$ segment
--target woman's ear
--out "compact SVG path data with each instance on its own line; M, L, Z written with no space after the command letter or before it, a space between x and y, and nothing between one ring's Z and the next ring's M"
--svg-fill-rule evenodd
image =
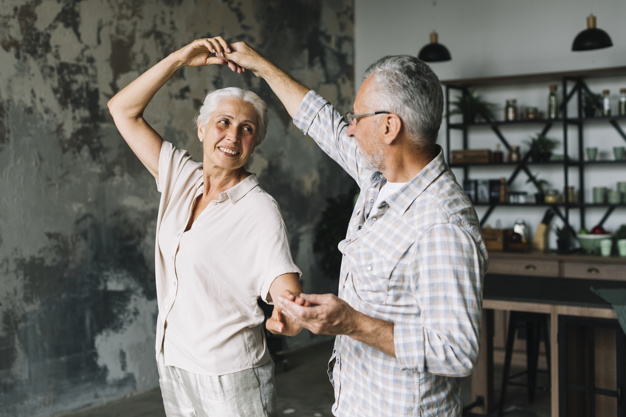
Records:
M198 137L201 143L203 140L204 133L205 127L205 126L198 124L197 127L197 131Z

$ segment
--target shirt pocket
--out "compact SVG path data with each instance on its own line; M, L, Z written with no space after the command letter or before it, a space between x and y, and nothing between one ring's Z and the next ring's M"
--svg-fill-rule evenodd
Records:
M394 274L403 274L401 262L412 243L409 239L402 238L398 239L390 246L388 241L384 242L372 237L372 233L368 234L369 239L363 239L357 244L361 247L356 250L359 254L355 259L352 277L355 292L361 300L369 304L384 304L387 302L391 285L391 280L396 278Z

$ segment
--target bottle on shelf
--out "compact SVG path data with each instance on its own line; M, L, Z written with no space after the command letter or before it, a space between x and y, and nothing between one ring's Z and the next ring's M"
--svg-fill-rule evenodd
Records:
M548 109L547 113L548 119L556 119L558 115L558 103L556 91L557 91L557 84L551 84L549 87L548 105Z
M496 149L493 153L493 162L496 163L502 163L503 161L503 153L500 148L500 143L496 144Z
M502 203L507 203L508 201L508 195L506 177L505 179L504 177L500 179L499 192L499 202Z
M603 116L609 116L611 115L610 90L606 89L604 90L603 90L602 111Z
M618 110L618 114L621 116L626 116L626 88L621 88L620 91L619 103Z
M504 120L507 121L513 121L517 120L518 116L518 111L516 101L516 99L508 99L506 100L505 111Z

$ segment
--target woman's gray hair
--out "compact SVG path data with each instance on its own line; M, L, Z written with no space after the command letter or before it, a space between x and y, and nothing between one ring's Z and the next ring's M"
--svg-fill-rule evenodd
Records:
M255 93L249 90L244 90L237 87L226 88L215 90L207 94L198 115L196 116L195 121L198 126L207 124L211 113L215 111L220 102L225 99L229 99L233 98L242 100L251 104L255 110L258 116L258 124L256 132L256 144L259 145L265 137L267 130L268 117L267 114L267 107L264 101Z
M414 144L420 148L426 147L430 148L435 145L442 120L444 102L442 87L438 78L428 65L415 57L408 55L397 55L395 56L386 56L371 64L364 73L363 80L373 74L374 86L376 93L377 108L372 110L386 110L398 115L402 120L407 132L413 137Z

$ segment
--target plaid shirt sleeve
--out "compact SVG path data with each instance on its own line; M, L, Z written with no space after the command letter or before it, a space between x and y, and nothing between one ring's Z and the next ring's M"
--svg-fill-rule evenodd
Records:
M293 122L305 135L309 135L327 155L337 162L361 186L361 177L366 174L359 169L361 158L358 146L355 140L347 136L348 125L343 118L328 101L311 89L302 101L300 108Z
M394 342L398 363L405 369L412 369L437 375L458 377L469 375L478 358L481 311L481 265L479 261L481 254L476 242L464 229L451 222L436 225L425 231L418 241L417 252L419 259L414 262L418 270L413 292L421 313L410 322L397 323L394 327Z

